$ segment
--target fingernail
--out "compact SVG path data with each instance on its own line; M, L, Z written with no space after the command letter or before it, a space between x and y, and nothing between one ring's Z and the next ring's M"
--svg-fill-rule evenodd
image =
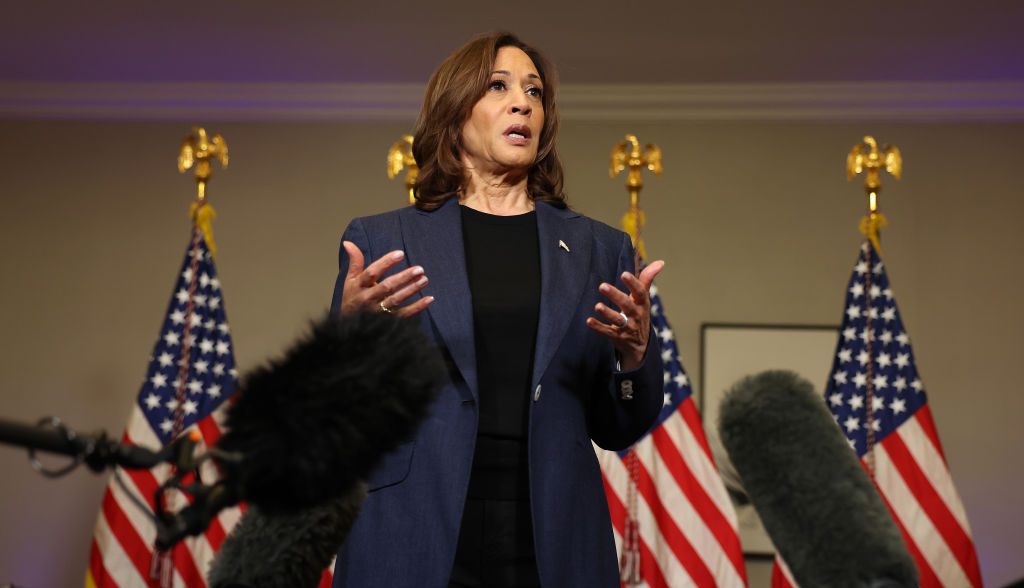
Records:
M427 277L422 277L424 278L419 279L416 283L417 286L421 286L425 285L428 281Z
M433 302L435 299L435 297L433 296L427 296L426 299L428 302L428 304Z
M414 276L420 275L424 273L424 269L420 266L417 266L413 268L412 273Z
M391 254L391 258L396 261L401 259L405 256L403 251L397 251Z
M606 283L602 283L599 287L599 291L604 292L609 290L610 286Z

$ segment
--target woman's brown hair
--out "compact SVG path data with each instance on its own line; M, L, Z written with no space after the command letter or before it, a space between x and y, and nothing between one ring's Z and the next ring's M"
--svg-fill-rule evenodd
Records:
M417 208L433 211L449 198L457 195L465 180L465 173L459 153L462 128L476 103L486 92L499 48L509 46L519 48L529 56L539 73L544 89L542 97L545 118L536 160L528 172L527 191L534 200L546 202L562 209L567 207L562 189L563 173L555 145L559 122L556 103L557 74L552 64L538 51L508 32L498 32L475 37L445 60L432 75L426 90L423 106L417 120L414 134L413 151L419 170L414 189Z

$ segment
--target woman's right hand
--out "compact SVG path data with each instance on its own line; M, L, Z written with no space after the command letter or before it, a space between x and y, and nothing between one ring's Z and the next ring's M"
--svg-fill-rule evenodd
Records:
M416 315L435 300L432 296L423 297L406 306L401 306L405 301L425 287L428 281L421 266L410 267L378 282L380 277L404 258L404 252L399 250L388 253L364 268L365 259L363 254L355 244L349 241L344 241L343 246L349 258L349 264L344 283L340 311L343 315L355 312L390 312L401 317Z

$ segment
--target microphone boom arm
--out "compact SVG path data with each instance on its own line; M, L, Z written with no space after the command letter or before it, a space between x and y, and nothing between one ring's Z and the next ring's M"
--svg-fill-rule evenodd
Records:
M173 474L155 490L154 502L157 512L150 513L147 505L139 500L133 500L155 523L157 530L157 548L168 549L183 538L203 532L218 512L239 502L238 492L223 480L210 484L204 484L199 475L199 467L204 461L213 458L222 463L235 463L241 459L240 455L211 448L198 457L195 452L199 439L196 433L184 434L158 451L110 439L105 431L94 434L81 434L64 425L58 417L44 417L35 426L0 418L0 443L27 449L33 469L48 477L54 478L66 475L83 463L93 472L100 473L108 468L150 469L162 463L169 463L174 467ZM36 457L37 450L74 458L70 464L55 470L47 469ZM176 512L167 512L164 497L169 490L177 490L189 496L190 504ZM195 482L185 483L185 478L193 474Z

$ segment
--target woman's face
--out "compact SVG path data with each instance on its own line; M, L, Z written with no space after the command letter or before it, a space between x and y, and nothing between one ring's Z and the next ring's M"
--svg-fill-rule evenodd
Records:
M535 162L544 121L542 81L532 61L526 53L519 48L507 46L498 50L488 86L484 96L478 100L462 129L462 154L469 166L480 172L503 173L515 170L528 170Z

